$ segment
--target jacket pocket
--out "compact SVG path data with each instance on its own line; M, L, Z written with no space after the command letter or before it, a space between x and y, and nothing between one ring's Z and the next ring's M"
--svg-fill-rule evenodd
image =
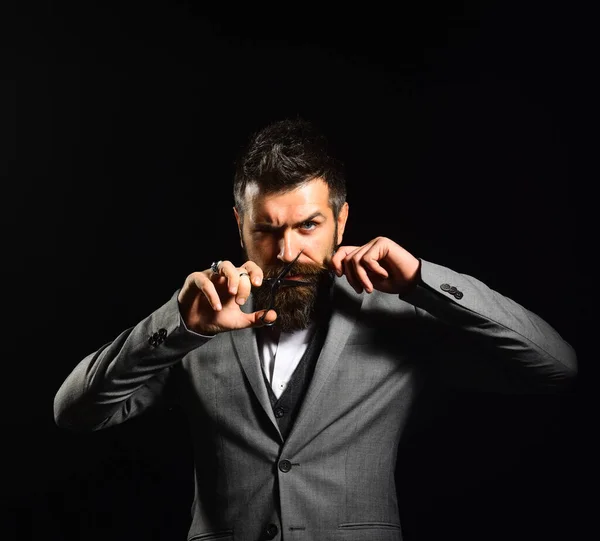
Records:
M193 535L187 539L189 541L207 541L218 540L233 541L233 532L232 528L227 530L222 530L211 532L207 532Z
M395 523L381 522L354 522L350 523L343 523L338 525L338 528L344 530L354 530L377 529L396 530L400 530L401 526Z

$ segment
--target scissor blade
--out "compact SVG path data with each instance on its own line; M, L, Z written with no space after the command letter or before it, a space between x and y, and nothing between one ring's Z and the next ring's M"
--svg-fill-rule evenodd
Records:
M289 272L300 256L302 254L303 250L301 250L295 258L285 266L276 278L276 280L282 280Z
M312 282L300 280L284 279L279 281L279 286L292 286L311 285ZM264 285L270 285L278 281L276 278L271 278L269 279L265 279L263 282Z

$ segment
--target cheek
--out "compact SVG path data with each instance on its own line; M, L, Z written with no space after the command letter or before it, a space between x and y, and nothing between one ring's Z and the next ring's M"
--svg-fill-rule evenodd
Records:
M278 249L275 243L269 238L257 239L247 235L244 240L245 249L249 259L261 266L264 264L271 264L278 252Z
M327 236L324 236L317 239L312 239L305 244L304 255L305 255L314 262L321 265L327 262L331 259L334 249L334 239L330 232Z

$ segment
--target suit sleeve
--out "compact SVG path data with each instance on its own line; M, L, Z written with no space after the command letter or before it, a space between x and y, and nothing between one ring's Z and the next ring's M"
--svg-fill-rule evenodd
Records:
M135 326L124 331L111 342L107 343L80 361L63 383L54 398L54 419L59 427L83 431L97 430L121 423L142 413L161 399L171 370L187 353L212 339L188 330L181 318L177 301L178 290L169 301Z
M421 259L420 281L414 289L400 297L414 306L417 316L425 325L424 346L434 372L446 384L463 389L520 394L527 393L557 393L570 389L576 378L578 366L576 354L572 346L563 339L556 330L539 316L469 275L461 274L442 266Z

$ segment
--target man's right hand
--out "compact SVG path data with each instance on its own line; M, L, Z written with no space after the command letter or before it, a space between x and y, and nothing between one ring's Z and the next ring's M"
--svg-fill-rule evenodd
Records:
M222 332L239 329L262 326L274 322L277 316L275 310L269 310L264 321L260 319L266 310L249 313L245 313L240 309L250 295L252 285L257 287L262 284L263 276L262 269L252 261L248 261L239 268L229 261L221 261L218 266L219 272L214 272L210 269L192 273L187 277L178 297L179 309L187 328L203 335L214 335Z

